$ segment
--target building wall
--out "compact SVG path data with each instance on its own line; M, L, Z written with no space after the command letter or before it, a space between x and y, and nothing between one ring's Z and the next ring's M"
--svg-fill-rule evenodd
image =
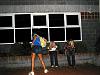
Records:
M2 13L6 13L6 12L8 13L21 12L25 13L23 12L57 12L55 11L61 12L65 11L66 12L71 12L75 11L75 12L90 11L88 10L92 9L92 11L97 11L98 13L99 7L98 9L99 1L100 0L9 0L11 1L7 0L0 0L0 12Z
M10 56L8 57L0 57L1 62L0 63L0 67L7 68L11 68L26 67L30 67L31 69L31 56ZM93 54L89 53L91 54L86 53L84 54L79 54L75 55L76 63L76 65L83 64L87 64L85 63L92 64L93 64L97 66L100 66L100 62L99 64L100 60L100 55L96 56L94 55L96 54ZM58 57L58 62L59 66L67 66L68 62L67 61L66 55L63 55L59 54ZM51 64L50 63L50 59L48 55L46 56L44 56L44 61L46 65L46 66L50 66ZM35 64L36 62L35 67L41 67L41 63L40 63L38 58L36 56Z
M7 0L0 0L0 13L36 13L43 12L41 13L46 12L56 12L54 13L59 12L81 12L79 13L84 12L97 12L98 14L99 10L99 0L9 0L11 1ZM96 19L82 19L82 31L83 41L86 43L88 50L95 50L95 46L97 39L98 36L99 38L99 33L97 33L96 29L100 30L99 29L98 27L99 23L98 18L99 20L98 16ZM4 45L4 49L6 50L6 48ZM1 49L1 45L0 47ZM3 49L3 46L2 47ZM10 47L9 48L10 50Z
M99 0L9 0L11 1L7 0L0 0L0 5L55 5L59 4L62 5L77 5L81 4L82 5L86 5L91 4L91 6L94 2L94 4L98 4Z

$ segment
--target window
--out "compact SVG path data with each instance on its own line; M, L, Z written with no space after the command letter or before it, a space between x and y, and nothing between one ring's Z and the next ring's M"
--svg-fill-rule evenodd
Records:
M27 42L25 41L30 42L31 40L31 29L15 29L15 38L16 42Z
M36 26L46 26L46 15L35 15L37 16L33 16L33 23L34 21L33 25Z
M79 41L82 41L82 34L81 21L81 14L79 13L65 13L65 30L66 28L65 32L65 36L66 40L71 39Z
M25 27L31 27L31 19L30 14L15 14L15 26L16 28Z
M12 27L12 16L0 16L0 27Z
M64 41L65 39L65 32L64 28L50 28L50 40L53 41Z
M79 25L78 15L66 15L67 20L66 18L67 22L67 25Z
M66 40L72 39L77 40L81 40L80 30L79 26L78 28L66 28Z
M49 14L49 27L60 27L64 26L64 14Z
M82 36L81 19L81 14L79 13L71 12L73 13L69 12L56 12L58 13L54 12L56 13L16 13L0 14L0 33L3 34L1 33L6 34L0 37L0 43L8 43L25 42L30 42L32 41L32 37L34 33L35 33L41 36L46 38L49 41L64 42L68 40L68 39L72 39L78 41L82 41ZM5 37L7 36L8 38Z
M1 33L0 39L0 43L14 43L14 30L12 29L0 29L0 35Z

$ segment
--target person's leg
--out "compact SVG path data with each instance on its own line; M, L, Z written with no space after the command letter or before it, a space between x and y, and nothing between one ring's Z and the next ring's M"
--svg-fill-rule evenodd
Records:
M71 66L71 62L70 55L68 53L67 56L68 66Z
M46 68L46 66L43 60L42 55L43 54L38 54L39 59L44 69L44 73L47 73L48 71Z
M35 58L36 54L34 53L32 53L32 72L34 72L35 60Z
M51 66L54 67L54 63L53 56L53 52L51 50L49 53L50 58Z
M42 57L42 54L38 54L39 59L45 71L46 67Z
M75 55L73 53L72 58L72 66L75 66Z
M55 62L55 66L58 67L58 60L57 55L57 51L54 51L54 56Z

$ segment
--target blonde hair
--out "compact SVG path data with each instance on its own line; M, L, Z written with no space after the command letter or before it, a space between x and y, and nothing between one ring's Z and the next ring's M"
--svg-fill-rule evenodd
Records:
M39 35L35 34L33 36L34 41L35 39L36 41L36 37Z

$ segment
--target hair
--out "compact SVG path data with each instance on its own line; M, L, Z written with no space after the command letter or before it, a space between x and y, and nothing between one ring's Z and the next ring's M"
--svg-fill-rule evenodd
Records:
M36 40L36 38L38 35L39 34L34 34L33 36L33 40Z

